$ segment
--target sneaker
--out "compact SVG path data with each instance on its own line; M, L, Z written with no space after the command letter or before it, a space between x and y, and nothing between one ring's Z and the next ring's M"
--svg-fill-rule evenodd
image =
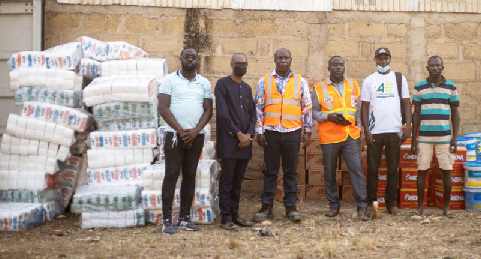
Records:
M297 211L297 210L296 206L286 206L286 217L292 222L300 222L301 220L300 214Z
M172 224L171 220L164 220L163 222L162 233L165 234L173 235L175 232L175 225Z
M190 216L187 216L180 220L179 219L178 225L177 223L178 228L182 228L189 231L196 231L198 230L198 226L192 222L191 223Z
M254 215L253 220L255 222L260 222L264 221L268 219L272 219L274 216L272 211L273 207L273 203L268 203L270 204L263 203L261 209Z

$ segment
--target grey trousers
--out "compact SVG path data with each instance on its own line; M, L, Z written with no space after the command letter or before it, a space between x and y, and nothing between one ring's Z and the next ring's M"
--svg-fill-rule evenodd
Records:
M348 136L348 139L342 142L329 144L320 144L323 152L325 189L330 208L333 209L339 209L341 205L338 193L338 187L336 181L336 175L337 159L340 153L342 152L348 168L351 180L354 194L358 207L367 207L367 197L365 181L365 177L362 170L360 151L360 139L354 139Z

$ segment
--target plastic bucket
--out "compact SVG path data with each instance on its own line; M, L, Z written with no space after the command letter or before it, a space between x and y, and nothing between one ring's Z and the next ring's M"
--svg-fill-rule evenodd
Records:
M464 188L465 194L465 208L466 210L475 211L481 211L481 189L479 188Z
M465 161L476 161L477 157L477 148L478 150L477 143L477 139L473 137L460 137L458 138L457 139L457 144L461 146L465 146L467 151L467 160Z
M477 161L481 161L481 132L475 132L471 133L467 133L463 134L463 137L472 137L477 139L477 146L478 150L477 157Z
M465 172L465 187L470 188L480 188L481 190L481 162L467 162L463 164L463 165Z

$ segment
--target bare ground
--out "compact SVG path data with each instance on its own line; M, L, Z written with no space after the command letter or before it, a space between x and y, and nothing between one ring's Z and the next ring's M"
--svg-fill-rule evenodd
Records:
M290 223L285 217L285 212L282 203L275 203L275 217L271 225L256 225L279 236L262 236L252 228L244 228L237 232L227 232L219 227L219 219L212 225L201 226L198 232L179 231L173 236L161 235L160 226L152 225L137 228L81 230L79 224L79 216L70 214L64 219L58 219L21 232L0 232L0 258L296 258L410 258L481 258L481 213L465 211L455 211L454 219L441 217L441 210L429 207L422 219L413 219L408 214L411 210L401 210L401 215L395 217L382 213L380 219L367 222L358 222L355 217L356 207L354 203L343 203L340 215L332 220L322 215L328 209L326 201L304 201L297 204L303 220L300 224ZM260 207L259 194L246 193L241 202L241 215L249 219ZM89 243L90 239L98 240Z

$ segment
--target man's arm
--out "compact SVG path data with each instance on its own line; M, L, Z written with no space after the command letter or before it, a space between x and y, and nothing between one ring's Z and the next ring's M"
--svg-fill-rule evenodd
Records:
M411 135L411 124L412 120L411 111L412 113L411 106L412 108L411 102L409 98L403 98L402 101L402 106L403 108L406 121L406 127L404 131L403 132L400 144L401 144L406 141L406 139L410 137Z
M264 116L263 116L265 105L265 100L264 102L265 97L264 88L264 77L259 80L257 89L255 97L255 106L256 118L257 118L255 126L255 130L257 139L259 146L264 147L267 145L267 142L264 135L263 126L263 120Z
M369 145L372 145L374 141L371 133L369 127L369 110L370 102L364 101L362 101L361 112L361 120L362 126L364 130L364 134L366 139L366 143Z
M451 117L452 129L453 133L452 138L450 143L451 147L451 152L454 153L457 151L457 140L456 138L458 133L460 120L460 116L459 111L457 105L456 107L452 106L451 109Z
M204 112L201 117L198 124L197 125L194 129L190 129L186 131L183 131L186 133L181 135L182 140L186 143L190 143L191 142L196 138L199 133L205 126L210 120L212 116L213 106L213 100L209 98L204 98L203 106L204 110Z
M170 95L162 93L158 95L159 104L158 105L158 109L159 113L168 125L178 132L179 134L183 132L183 128L181 126L176 120L169 108L170 107L171 97Z
M251 106L250 108L249 106L249 113L250 121L247 132L248 133L252 136L255 135L255 129L257 117L256 114L256 108L254 100L252 96L252 91L250 88L250 86L248 86L249 88L249 94L247 97Z
M313 119L319 122L326 122L328 118L328 114L322 112L321 110L321 106L319 103L317 95L317 93L314 89L313 93L312 104L312 113Z
M312 116L312 102L310 94L309 87L307 81L303 78L301 78L301 93L302 117L304 130L304 134L302 137L302 143L304 148L305 148L309 145L310 139L311 130L313 125Z
M420 115L421 107L420 105L416 105L412 117L412 137L411 150L413 154L417 155L418 151L418 149L417 144L418 146L417 138L418 130L420 126Z

